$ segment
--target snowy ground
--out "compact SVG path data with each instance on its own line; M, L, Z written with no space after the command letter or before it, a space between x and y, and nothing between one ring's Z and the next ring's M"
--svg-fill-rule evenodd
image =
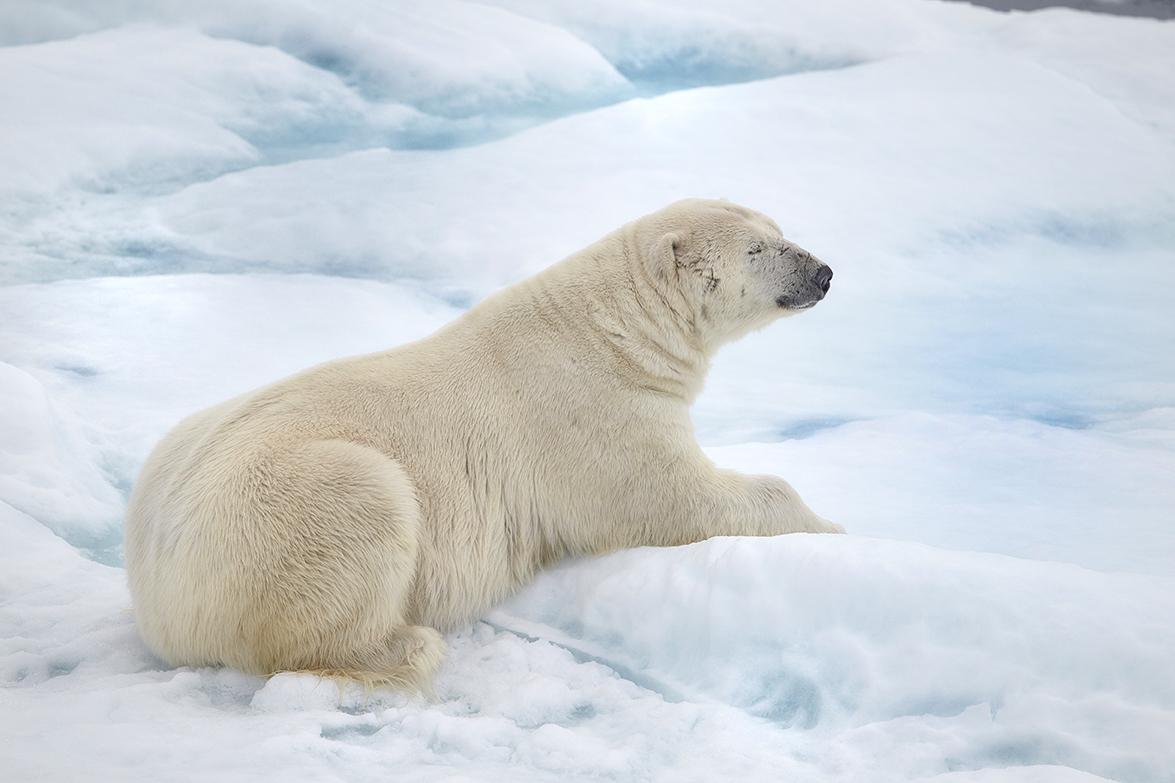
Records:
M464 2L287 1L11 0L0 7L0 676L0 780L474 780L1175 781L1175 28L1175 23L1054 9L1010 14L935 0ZM684 196L725 197L763 211L837 272L829 298L813 311L748 338L720 355L694 416L700 439L720 465L786 476L817 512L846 526L851 536L713 540L680 549L631 551L556 568L484 620L455 635L432 702L346 691L306 676L251 677L227 670L172 669L146 651L135 633L120 561L124 502L148 450L182 415L328 358L385 348L427 334L488 292L545 266L627 221Z

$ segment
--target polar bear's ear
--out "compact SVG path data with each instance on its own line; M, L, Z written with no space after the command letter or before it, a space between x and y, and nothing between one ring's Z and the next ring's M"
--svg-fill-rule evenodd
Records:
M677 265L677 250L681 240L677 234L671 232L665 234L658 240L649 262L650 270L654 275L663 279L669 279Z

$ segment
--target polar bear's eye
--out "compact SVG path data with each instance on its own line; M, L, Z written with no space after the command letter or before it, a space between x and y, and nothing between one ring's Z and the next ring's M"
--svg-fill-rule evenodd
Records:
M763 245L759 243L755 243L749 247L749 253L753 255L761 253L764 249Z

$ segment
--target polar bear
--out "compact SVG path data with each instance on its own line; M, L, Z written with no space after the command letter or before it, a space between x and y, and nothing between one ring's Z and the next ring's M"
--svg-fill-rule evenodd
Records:
M634 221L544 271L492 295L426 339L379 353L328 362L188 417L153 450L131 495L126 524L126 568L138 627L149 648L174 665L226 665L256 674L304 670L412 692L427 690L446 649L441 634L460 628L515 591L539 570L565 557L595 555L627 547L683 545L718 535L772 535L796 532L845 532L812 512L785 480L717 469L697 445L689 412L718 346L817 304L829 290L830 268L787 240L769 217L726 201L684 200Z

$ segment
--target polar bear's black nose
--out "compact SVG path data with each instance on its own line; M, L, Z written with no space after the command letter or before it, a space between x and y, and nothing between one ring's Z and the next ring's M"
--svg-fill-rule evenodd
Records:
M833 276L831 268L823 264L816 272L815 281L816 284L825 295L830 289L830 281Z

